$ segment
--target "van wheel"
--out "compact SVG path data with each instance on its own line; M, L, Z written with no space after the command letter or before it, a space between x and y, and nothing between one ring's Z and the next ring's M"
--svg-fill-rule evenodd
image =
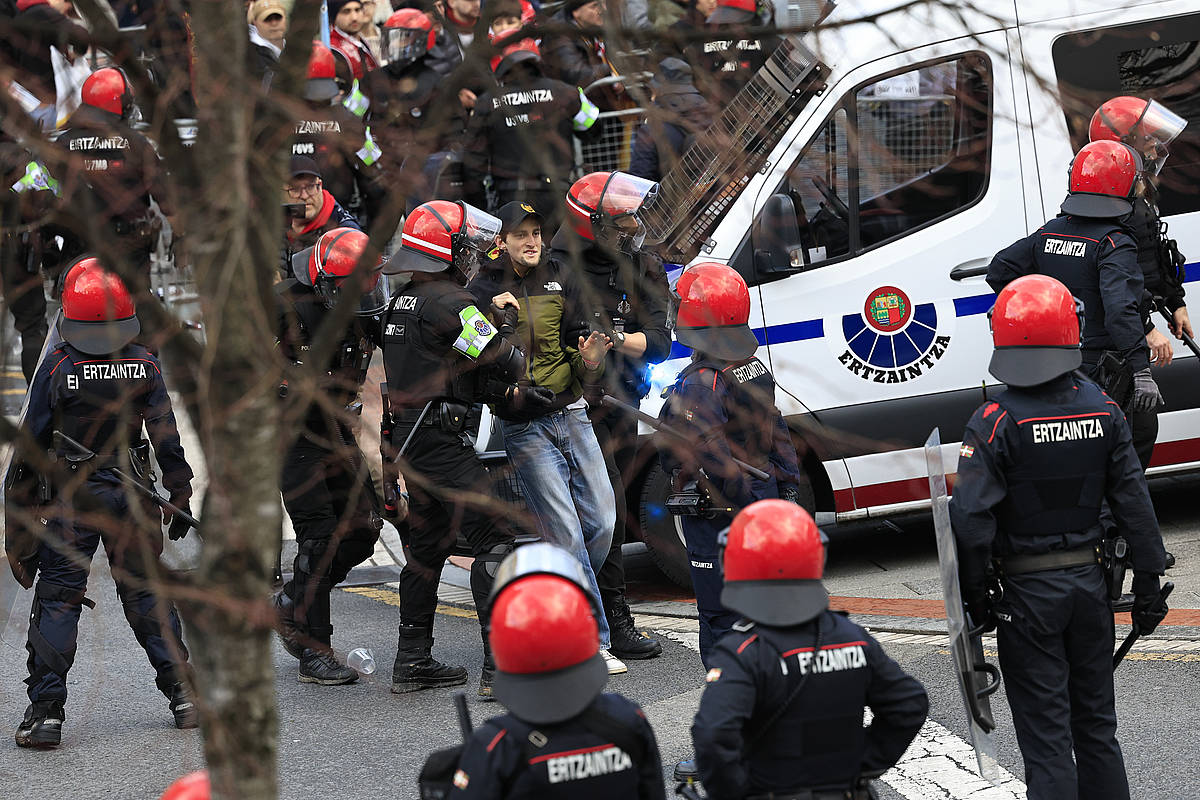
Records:
M674 583L685 589L692 589L689 560L686 553L682 528L678 518L667 511L666 500L671 491L671 479L656 460L647 473L643 486L639 511L642 538L655 565Z

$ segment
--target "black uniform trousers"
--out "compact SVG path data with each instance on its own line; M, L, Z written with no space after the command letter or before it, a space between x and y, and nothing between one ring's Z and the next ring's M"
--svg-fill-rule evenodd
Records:
M39 263L30 263L32 257L36 255L22 238L38 236L36 232L22 237L6 235L0 245L0 288L5 304L13 315L15 327L21 337L21 367L27 383L32 381L48 331L47 305Z
M625 577L622 552L628 515L626 488L636 476L637 437L638 433L637 420L625 412L591 403L589 413L606 465L613 488L616 505L616 521L609 554L596 576L603 605L607 614L625 596ZM637 406L640 398L620 397L621 401Z
M348 431L343 430L344 444L331 449L302 435L291 448L283 465L281 486L284 504L295 529L297 548L292 579L283 590L295 602L295 622L314 639L328 646L332 633L330 610L330 593L333 587L345 580L350 570L371 556L378 538L382 520L378 513L375 491L361 451Z
M693 587L695 592L699 624L699 643L701 657L706 669L710 667L709 656L718 639L732 628L743 616L724 607L721 602L721 594L724 584L719 537L732 523L733 515L719 514L711 519L689 516L681 518ZM750 480L754 500L778 498L777 480L771 476L767 481Z
M1126 411L1126 418L1130 426L1132 443L1143 471L1148 468L1159 431L1158 409L1146 411ZM1085 360L1082 367L1084 373L1097 382L1098 369L1095 363L1085 356Z
M468 541L475 559L471 572L471 587L481 626L486 632L488 600L498 563L511 549L515 531L505 509L494 496L489 475L465 435L423 425L415 434L405 454L402 470L409 494L408 539L405 544L407 562L399 579L401 624L432 629L437 601L437 588L445 561L452 554L460 531ZM407 438L411 428L397 424L392 441L399 448Z
M174 605L159 598L146 582L163 548L158 509L143 502L137 510L130 507L130 492L113 474L101 470L90 477L69 501L61 499L47 530L48 539L39 548L39 566L30 623L27 692L31 702L61 700L67 697L66 678L76 654L78 624L87 587L91 560L101 541L104 545L126 618L156 673L156 686L168 696L173 684L182 680L188 654L182 642L180 620ZM159 575L166 570L158 564Z
M1121 750L1116 738L1117 725L1112 665L1114 622L1102 570L1097 566L1080 566L1004 578L1004 598L996 605L999 661L1025 767L1028 800L1060 800L1077 797L1092 800L1129 800L1129 790Z

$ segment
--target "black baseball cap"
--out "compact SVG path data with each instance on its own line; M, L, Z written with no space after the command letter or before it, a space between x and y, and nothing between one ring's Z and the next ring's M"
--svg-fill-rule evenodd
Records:
M289 165L289 174L293 178L303 175L311 175L319 179L323 178L319 168L314 160L306 156L297 155L293 155L290 160Z
M544 223L544 217L530 204L518 201L513 201L504 205L496 212L496 216L501 222L501 238L531 217L535 218L540 222Z

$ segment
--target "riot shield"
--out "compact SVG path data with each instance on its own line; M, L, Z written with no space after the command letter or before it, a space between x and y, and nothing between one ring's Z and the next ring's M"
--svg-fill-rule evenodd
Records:
M999 767L995 757L995 745L992 733L995 727L989 696L999 688L1000 678L997 668L986 662L982 645L982 630L972 630L962 599L958 575L957 549L949 518L949 501L942 455L939 429L934 428L925 445L933 517L946 612L950 649L961 694L963 698L973 747L981 776L996 786L1000 783Z

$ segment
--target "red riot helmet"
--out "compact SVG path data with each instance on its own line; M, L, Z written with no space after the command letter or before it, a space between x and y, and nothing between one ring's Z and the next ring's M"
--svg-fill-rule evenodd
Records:
M123 70L113 67L107 67L95 71L86 78L81 88L81 100L83 104L116 115L121 119L128 119L133 109L133 95L131 85Z
M548 724L568 720L583 711L602 690L607 680L607 669L599 652L597 613L601 613L587 588L587 580L579 561L565 550L545 542L518 547L499 567L489 603L488 637L497 668L493 692L519 719L537 724Z
M480 268L479 256L492 248L501 229L501 220L462 201L435 200L422 204L406 217L401 233L401 247L383 268L386 274L413 272L437 273L454 268L455 278L465 284Z
M675 335L679 342L707 355L720 359L734 361L748 358L757 350L758 342L748 325L750 310L750 296L746 282L735 270L723 264L712 262L703 262L688 267L678 279L676 287L679 303L675 327Z
M178 779L170 785L159 800L211 800L211 785L207 771L202 770L190 773Z
M574 231L583 238L594 241L600 240L619 245L628 241L634 251L640 249L647 233L640 214L652 205L657 196L659 184L624 172L595 172L584 176L573 184L567 194L568 219Z
M739 512L726 532L720 534L723 545L724 587L721 596L722 605L762 624L781 626L799 625L812 619L828 608L828 595L822 583L827 540L807 511L796 504L778 499L756 501Z
M492 70L498 80L502 80L517 63L530 62L539 66L541 62L540 50L536 41L530 37L508 44L501 48L499 52L491 58L490 65Z
M308 65L307 80L303 95L305 100L314 102L333 101L338 95L340 91L336 81L336 67L333 52L319 42L314 41Z
M1130 214L1138 177L1142 167L1140 156L1129 146L1115 141L1098 141L1084 146L1072 160L1069 179L1069 195L1060 207L1064 213L1093 218L1117 218Z
M1156 101L1130 96L1119 96L1106 101L1094 113L1089 126L1089 137L1092 142L1108 140L1121 142L1134 148L1143 158L1145 171L1154 176L1159 173L1169 153L1169 145L1186 127L1187 121Z
M60 334L67 342L84 353L99 355L117 353L140 333L133 297L119 277L101 266L98 259L87 256L70 267L64 277L61 300L63 316L59 323Z
M1075 370L1081 363L1080 341L1083 313L1082 303L1074 298L1066 286L1055 278L1038 274L1021 276L1008 284L999 294L988 316L995 348L989 367L991 374L1008 385L1023 387L1038 385Z
M421 58L434 48L436 39L433 23L426 14L416 8L406 8L395 12L385 21L382 33L382 45L388 64L403 68Z
M330 230L323 234L313 246L293 255L293 273L301 283L311 286L329 310L335 307L346 279L351 275L369 244L369 237L362 231L344 227ZM360 305L356 313L367 316L379 313L386 307L388 299L386 284L381 278L382 257L377 257L374 266L364 274Z

